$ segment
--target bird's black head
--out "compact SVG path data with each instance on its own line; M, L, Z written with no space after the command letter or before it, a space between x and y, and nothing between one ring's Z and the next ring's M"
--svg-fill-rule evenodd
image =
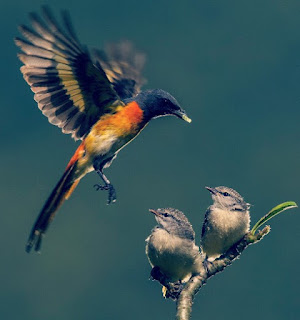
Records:
M186 115L185 111L181 108L179 104L173 96L167 92L160 89L150 90L144 91L140 93L134 98L143 110L144 114L144 118L149 121L154 118L163 116L172 115L176 116L190 123L191 119Z

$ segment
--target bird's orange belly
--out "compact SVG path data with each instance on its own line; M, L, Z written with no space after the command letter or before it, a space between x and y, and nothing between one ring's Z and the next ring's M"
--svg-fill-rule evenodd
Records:
M144 126L143 121L143 112L135 101L124 107L120 107L120 111L113 114L103 116L93 127L91 131L85 139L85 146L87 154L92 157L98 157L109 158L117 152L126 144L136 136Z

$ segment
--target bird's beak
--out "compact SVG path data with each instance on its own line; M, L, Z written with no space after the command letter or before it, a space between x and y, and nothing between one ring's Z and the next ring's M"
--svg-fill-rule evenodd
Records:
M189 123L193 122L192 121L187 115L184 111L179 110L175 112L174 115Z
M159 216L160 215L159 212L153 209L149 209L149 212L153 213L154 215Z
M211 194L215 195L217 192L218 191L214 188L209 187L205 187Z

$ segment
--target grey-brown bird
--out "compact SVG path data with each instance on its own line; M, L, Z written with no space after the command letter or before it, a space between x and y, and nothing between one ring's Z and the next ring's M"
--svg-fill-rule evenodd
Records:
M224 253L248 232L249 232L250 224L249 204L245 202L242 196L238 192L231 188L223 186L220 186L215 188L207 187L206 188L211 194L214 203L207 209L202 229L201 244L202 250L210 261L218 257Z
M188 281L192 275L203 272L203 259L198 247L195 243L195 234L191 224L183 213L177 209L169 208L152 210L149 211L153 213L158 224L152 231L150 235L146 240L146 254L152 268L158 268L160 272L164 275L167 281L173 283L179 282L184 283Z

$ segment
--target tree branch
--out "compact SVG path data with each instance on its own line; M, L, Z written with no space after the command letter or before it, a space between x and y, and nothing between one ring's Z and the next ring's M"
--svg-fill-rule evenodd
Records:
M266 235L270 232L270 226L266 226L263 230L259 231L254 235L250 232L244 236L241 240L232 247L223 255L217 259L212 262L207 264L206 269L207 270L203 275L201 274L194 275L188 282L182 290L178 296L177 301L177 307L176 320L188 320L190 317L192 309L192 305L194 297L206 282L210 278L218 273L222 271L234 261L250 244L254 244L258 242Z
M235 244L223 255L211 262L204 260L202 270L199 269L198 273L193 275L189 281L185 284L180 281L171 284L158 267L154 267L151 272L152 279L159 281L164 286L163 291L164 297L173 299L177 301L177 307L176 320L189 320L192 310L193 301L195 296L202 287L207 281L210 278L222 271L241 255L242 252L250 245L259 242L263 237L269 233L271 229L270 226L265 226L263 230L257 231L263 224L285 210L298 207L296 203L292 201L288 201L280 204L275 207L259 220L254 226L251 231L244 236L240 241Z

